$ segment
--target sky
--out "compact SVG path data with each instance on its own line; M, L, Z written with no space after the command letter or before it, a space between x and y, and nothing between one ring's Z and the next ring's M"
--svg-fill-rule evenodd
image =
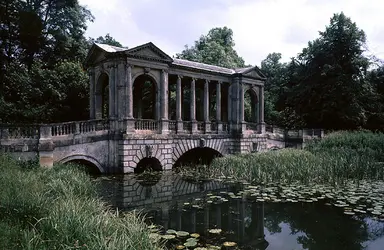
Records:
M122 44L131 48L151 41L166 53L171 56L181 52L186 44L191 45L202 35L206 35L211 28L227 26L233 30L236 51L245 60L246 64L257 65L270 53L275 52L282 53L283 61L287 61L301 52L308 42L315 39L319 36L319 31L324 31L334 13L338 13L342 11L355 22L359 28L364 30L367 37L368 53L384 60L384 4L384 0L242 0L79 0L80 4L88 7L96 19L88 25L86 36L95 38L109 34Z

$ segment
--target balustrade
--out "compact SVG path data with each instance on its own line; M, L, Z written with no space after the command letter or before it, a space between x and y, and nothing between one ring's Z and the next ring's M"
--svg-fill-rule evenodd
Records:
M192 129L192 122L190 121L183 121L183 130L186 131L191 131Z
M0 125L0 138L3 139L37 139L39 136L39 126L37 125Z
M226 123L222 123L224 133L225 132L229 132L229 123L225 122Z
M138 120L135 120L135 130L146 130L157 131L159 127L159 122L155 120L140 119L136 119Z
M216 132L218 129L218 123L216 122L211 122L211 126L210 129L212 132Z
M198 121L197 124L197 130L200 131L204 131L205 127L204 124L205 126L205 122Z
M177 122L175 121L169 121L168 125L168 129L171 131L176 131L177 129Z
M246 125L246 129L249 130L253 130L257 131L258 129L258 124L257 123L253 123L247 122Z

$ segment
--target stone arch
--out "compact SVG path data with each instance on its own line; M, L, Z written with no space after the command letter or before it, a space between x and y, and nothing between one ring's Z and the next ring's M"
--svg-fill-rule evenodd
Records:
M65 157L58 161L58 163L60 163L64 164L69 162L74 161L80 160L88 162L94 166L98 169L100 173L105 173L105 171L101 164L100 164L98 160L90 156L85 155L81 155L75 154L77 155L72 155Z
M141 173L145 171L145 170L160 171L162 170L162 166L160 161L157 158L153 157L144 157L138 162L134 170L135 173Z
M95 118L98 119L105 119L109 117L109 108L110 102L109 98L110 76L108 72L104 70L100 70L97 75L95 83Z
M207 139L199 138L201 139L189 140L183 140L179 141L177 146L173 148L173 152L172 159L173 165L187 152L197 148L204 148L211 149L217 152L221 155L223 156L227 154L227 149L225 145L225 140L223 139Z
M258 111L259 107L259 97L258 92L256 87L248 86L244 88L244 119L246 122L255 123L259 123Z
M132 167L134 171L135 169L139 163L139 162L145 158L153 158L157 159L160 163L162 170L164 170L166 166L167 162L162 153L160 148L156 145L147 144L141 146L140 149L136 150L136 154L133 158L131 167Z
M132 81L133 101L133 114L135 118L142 119L156 119L158 115L159 97L159 83L157 80L155 75L150 73L139 73L134 76Z

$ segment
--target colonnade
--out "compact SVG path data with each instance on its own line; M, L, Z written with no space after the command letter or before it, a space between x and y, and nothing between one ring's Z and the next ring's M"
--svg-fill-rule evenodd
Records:
M152 70L144 68L144 72L140 75L148 75L153 81L155 85L156 99L154 104L155 114L153 118L160 126L153 126L154 129L159 129L163 134L170 130L183 131L189 130L193 133L202 130L209 132L213 130L218 132L236 130L244 131L248 129L244 120L244 101L245 91L250 88L256 94L257 103L253 103L255 115L257 118L256 124L261 125L257 128L261 133L264 122L264 93L263 86L253 86L243 83L240 78L236 78L228 77L227 81L217 80L212 77L213 80L198 78L185 74L179 74L173 71L171 75L167 69L153 71L159 73L157 79L149 73ZM103 119L102 114L103 102L101 97L103 90L101 81L108 78L109 94L109 110L108 118L112 120L120 120L127 121L127 131L131 131L135 130L134 122L140 120L141 117L134 117L134 96L134 87L141 87L135 85L138 75L133 76L133 66L128 63L120 63L116 64L111 64L107 69L99 70L98 75L94 69L90 69L90 119ZM169 121L169 80L176 77L176 112L174 121ZM197 121L196 111L197 111L196 95L197 83L203 81L203 104L202 121ZM186 86L190 86L189 93L190 106L189 115L189 121L183 120L183 96L184 92L183 90ZM210 121L210 85L214 83L217 85L212 88L216 90L215 103L215 117L213 122ZM226 113L225 121L223 121L222 94L224 84L227 95L224 100L226 103Z

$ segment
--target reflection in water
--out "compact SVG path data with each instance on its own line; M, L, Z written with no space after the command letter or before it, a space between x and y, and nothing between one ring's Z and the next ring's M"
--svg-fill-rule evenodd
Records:
M265 249L269 250L300 249L321 250L325 249L376 250L382 250L384 241L384 223L357 216L351 217L343 214L342 209L326 206L324 202L308 203L260 203L253 200L240 197L234 198L230 193L236 194L243 188L239 185L226 185L219 181L203 182L187 182L177 175L169 173L165 173L155 178L145 179L132 175L110 178L102 177L102 196L114 206L122 210L140 209L146 213L152 223L162 226L164 230L171 229L200 233L207 243L215 244L225 241L233 241L238 243L241 249ZM225 232L219 237L213 237L206 231L213 228L220 228ZM211 197L212 202L208 204L207 197Z

